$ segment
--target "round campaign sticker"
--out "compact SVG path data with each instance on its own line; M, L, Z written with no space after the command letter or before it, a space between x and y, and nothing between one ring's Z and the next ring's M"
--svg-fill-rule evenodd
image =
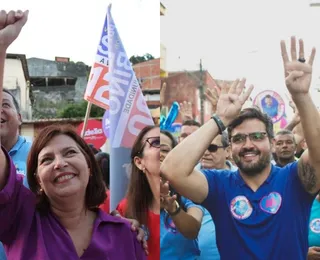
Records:
M244 196L238 196L234 198L233 198L230 204L230 210L234 218L241 220L243 220L249 217L251 214L253 210L251 205L247 198Z
M319 218L315 218L317 219L314 219L311 221L309 227L310 225L310 230L315 233L320 233L320 220Z
M267 91L260 92L255 98L253 102L254 105L259 107L263 112L269 115L272 119L273 123L280 121L285 114L285 105L284 101L280 95L276 92L271 90L265 90Z
M272 192L268 195L263 197L260 201L260 208L264 211L271 214L276 214L278 211L282 203L282 199L281 195L277 192Z

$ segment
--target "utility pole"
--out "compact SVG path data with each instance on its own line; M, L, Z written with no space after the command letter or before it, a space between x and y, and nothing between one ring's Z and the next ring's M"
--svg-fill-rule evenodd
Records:
M203 126L204 122L204 89L203 74L202 65L202 61L200 58L200 83L199 87L200 103L200 113L201 123Z

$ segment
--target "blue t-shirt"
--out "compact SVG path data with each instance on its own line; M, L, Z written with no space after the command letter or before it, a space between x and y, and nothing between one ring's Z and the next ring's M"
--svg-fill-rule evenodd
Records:
M199 248L201 252L200 257L199 255L198 260L219 260L220 258L216 242L216 236L215 225L209 212L205 209L200 231L199 232L198 238Z
M27 180L26 174L27 162L27 158L31 147L31 143L27 141L24 137L20 136L19 135L17 143L12 147L12 148L9 152L9 154L13 161L17 170L17 173L22 175L24 176L23 181L24 186L29 187ZM7 259L2 243L0 243L0 260L5 260Z
M211 213L216 227L217 243L221 259L244 259L248 260L255 259L289 259L291 260L306 259L308 248L308 226L310 215L310 209L315 196L312 196L305 191L298 176L297 161L282 168L272 166L271 173L265 182L264 182L255 193L247 186L238 171L234 172L226 170L203 170L208 182L209 189L208 196L202 204Z
M316 199L315 199L312 205L310 217L309 230L309 235L308 239L309 243L309 247L313 247L314 246L320 247L320 202Z
M164 210L161 210L160 217L160 241L161 259L166 260L171 260L169 259L176 260L180 259L187 260L195 260L198 255L199 257L200 252L197 239L193 240L185 238L181 233L177 230L173 221ZM203 208L200 206L195 204L189 200L185 198L181 197L181 202L184 206L186 210L190 208L195 207L200 208L203 212Z

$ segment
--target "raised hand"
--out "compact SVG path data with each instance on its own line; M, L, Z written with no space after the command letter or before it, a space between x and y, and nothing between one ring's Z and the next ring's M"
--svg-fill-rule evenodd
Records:
M216 110L217 105L219 97L219 96L218 92L216 88L207 88L205 92L205 96L207 100L211 103L213 111L214 110Z
M226 85L222 87L219 99L218 101L216 113L221 119L226 126L235 118L237 117L243 105L249 97L253 89L252 84L245 92L244 89L246 79L242 79L240 82L238 78L231 85L230 90Z
M1 11L0 12L0 50L6 50L13 41L17 38L20 33L22 28L25 24L27 22L28 16L28 11L23 12L19 10L18 12L12 11L5 13L7 12L3 10Z
M161 105L165 104L165 93L167 85L164 81L162 85L161 84L160 95L160 101Z
M313 48L310 55L309 60L305 63L304 44L302 39L299 40L299 53L297 57L296 44L296 38L291 36L291 61L289 58L287 52L286 46L284 41L281 41L281 52L284 66L285 76L285 82L288 90L292 96L301 94L305 94L309 92L312 76L312 66L314 59L316 50Z
M190 102L185 101L179 104L180 105L180 109L179 111L181 115L182 119L182 121L191 120L193 119L192 108L192 103Z
M177 195L173 195L173 196L170 195L169 184L166 180L166 182L163 182L163 180L160 180L160 199L161 207L169 212L174 212L176 209L176 204L175 202L177 198Z

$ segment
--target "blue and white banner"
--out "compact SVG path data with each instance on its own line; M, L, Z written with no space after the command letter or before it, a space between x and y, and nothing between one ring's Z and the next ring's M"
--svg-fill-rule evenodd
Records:
M110 206L111 210L115 209L120 200L124 198L127 190L130 173L130 157L131 149L137 136L146 125L154 125L150 111L147 105L130 62L128 58L111 14L111 5L109 5L107 13L107 31L109 66L109 119L110 125L109 129L110 153L110 193L111 191Z

